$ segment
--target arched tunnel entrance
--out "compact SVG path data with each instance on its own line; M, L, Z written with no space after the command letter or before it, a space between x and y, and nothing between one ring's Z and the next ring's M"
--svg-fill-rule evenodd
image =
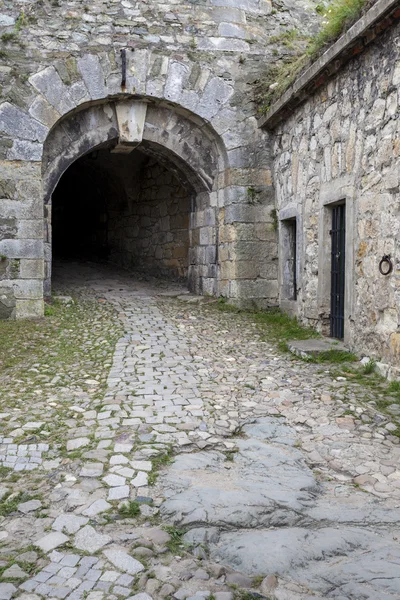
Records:
M53 259L102 261L106 260L132 270L181 281L187 280L189 256L189 218L194 197L194 191L189 183L163 160L136 149L128 154L113 153L112 147L103 147L87 154L72 163L63 174L52 195L51 205L52 219L52 247Z
M215 136L199 118L191 120L168 107L148 105L140 100L131 99L121 102L102 103L89 106L64 118L55 125L44 143L42 164L44 203L44 296L51 295L52 261L58 258L104 260L130 270L188 283L188 289L196 294L219 295L219 205L225 203L225 156L221 153Z

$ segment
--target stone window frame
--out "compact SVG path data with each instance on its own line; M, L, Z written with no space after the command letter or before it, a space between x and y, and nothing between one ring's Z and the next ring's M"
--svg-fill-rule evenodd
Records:
M335 180L323 183L320 189L318 245L318 283L317 300L319 317L322 322L322 333L329 336L330 297L331 291L331 238L330 231L332 227L332 207L345 203L346 232L345 239L346 250L345 265L345 290L344 313L344 344L349 343L351 334L349 324L352 318L354 297L353 291L354 281L354 243L355 239L354 230L354 214L356 189L353 176L345 176Z
M297 205L289 205L279 211L278 215L279 263L279 283L280 305L281 309L286 312L293 315L297 315L298 311L298 302L302 286L302 276L301 278L303 259L303 221L302 216ZM286 262L288 254L288 246L284 242L287 237L284 222L296 220L296 276L297 290L296 299L287 297L285 282L284 266Z

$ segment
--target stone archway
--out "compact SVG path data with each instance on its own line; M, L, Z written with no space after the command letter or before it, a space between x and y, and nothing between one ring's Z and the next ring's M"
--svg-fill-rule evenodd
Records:
M44 197L45 205L45 296L51 292L52 229L51 225L52 196L57 184L70 167L90 153L101 151L103 166L108 167L119 153L126 166L125 171L133 168L132 160L136 154L144 155L170 173L186 192L187 199L182 199L181 204L187 203L187 211L183 210L183 214L175 215L177 207L170 202L174 217L169 230L153 235L153 242L158 247L144 250L140 227L143 222L151 228L150 217L135 220L129 201L113 219L109 251L115 261L127 267L142 265L159 272L183 275L187 277L189 289L197 293L218 294L218 233L216 207L218 188L218 176L221 158L215 140L197 124L170 108L136 99L95 104L74 112L57 123L44 143L43 164ZM121 221L134 220L135 224L131 230L124 226L125 240L116 232L121 230ZM182 226L187 219L187 243L182 238ZM163 210L168 212L168 202L163 204ZM164 220L169 225L170 218L166 213Z
M190 219L191 240L189 274L190 288L197 293L218 294L243 307L263 307L277 304L277 246L274 225L274 197L270 166L271 143L268 134L258 129L256 118L248 104L239 101L231 78L221 66L200 68L196 61L178 56L161 56L150 49L137 49L126 53L126 82L122 85L120 52L88 54L58 60L57 66L42 64L26 81L26 104L22 107L7 101L0 105L0 164L3 176L0 180L1 207L0 248L0 318L24 318L44 315L43 292L48 293L50 254L47 210L49 198L63 172L77 159L103 144L134 144L136 138L125 138L126 113L116 110L134 100L147 104L139 150L168 163L168 168L193 188L194 207ZM46 200L43 215L43 194ZM59 72L70 76L63 79Z

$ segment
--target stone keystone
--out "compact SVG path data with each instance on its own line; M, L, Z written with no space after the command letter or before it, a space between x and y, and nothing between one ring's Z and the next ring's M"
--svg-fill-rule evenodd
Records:
M128 101L126 102L120 102L115 105L119 131L120 135L118 145L114 148L112 152L119 153L129 153L142 142L147 109L147 104L142 102L134 101Z

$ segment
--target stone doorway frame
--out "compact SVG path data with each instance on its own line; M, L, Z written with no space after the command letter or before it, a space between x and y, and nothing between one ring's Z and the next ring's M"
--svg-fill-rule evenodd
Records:
M354 281L354 237L353 233L354 225L354 202L356 191L354 180L351 176L347 176L325 183L321 186L320 197L320 209L318 237L319 241L318 258L318 312L322 325L322 334L329 336L330 332L329 324L331 281L331 237L329 233L332 219L332 208L339 204L345 204L346 231L345 236L346 255L345 260L345 289L344 312L344 344L350 344L351 340L350 322L352 317L354 297L353 291Z

